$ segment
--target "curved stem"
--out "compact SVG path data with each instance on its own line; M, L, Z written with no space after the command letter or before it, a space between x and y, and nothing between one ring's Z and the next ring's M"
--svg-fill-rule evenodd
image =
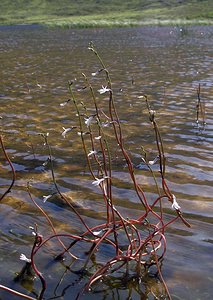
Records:
M22 297L22 298L30 300L36 300L36 298L34 298L19 292L13 289L7 287L3 285L0 285L0 289L4 290L16 296Z
M9 187L0 198L0 202L8 193L10 193L13 186L15 182L16 177L15 170L11 161L5 149L2 136L0 134L0 142L4 155L6 159L9 164L12 171L12 181Z

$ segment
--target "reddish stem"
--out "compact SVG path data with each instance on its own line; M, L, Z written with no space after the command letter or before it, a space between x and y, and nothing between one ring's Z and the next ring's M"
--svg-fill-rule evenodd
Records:
M0 141L3 152L6 159L9 164L12 171L12 181L9 187L0 198L0 202L6 195L6 194L10 193L13 186L15 182L16 177L15 170L11 161L5 149L2 136L0 134Z

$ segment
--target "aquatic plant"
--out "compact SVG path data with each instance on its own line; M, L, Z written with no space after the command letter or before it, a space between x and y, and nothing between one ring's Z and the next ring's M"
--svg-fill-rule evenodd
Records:
M167 227L180 218L186 226L190 226L182 215L181 208L175 196L170 189L166 179L166 160L163 142L156 118L156 113L152 108L147 96L142 94L140 98L145 102L150 123L154 132L157 157L152 161L148 161L146 152L141 145L141 157L142 163L150 172L156 184L157 198L151 201L147 196L142 186L135 175L135 167L125 145L125 140L120 119L117 111L112 82L108 69L93 44L91 43L88 48L96 57L100 65L99 70L91 74L96 77L103 73L105 82L99 90L97 95L87 75L82 74L85 85L82 90L87 90L91 100L86 103L77 99L74 82L68 82L68 88L70 95L70 99L60 104L62 108L73 104L76 113L77 123L74 127L63 128L62 136L67 139L69 134L78 134L87 166L88 174L91 178L91 185L100 190L100 196L105 206L105 216L103 222L91 227L79 210L65 194L61 192L55 176L53 159L51 146L48 139L50 134L40 133L48 152L48 163L50 167L55 190L53 194L43 195L43 204L50 200L53 195L57 193L62 201L70 208L82 224L84 229L80 234L58 233L44 208L36 202L31 193L30 183L26 186L30 199L46 219L52 232L48 237L44 237L36 224L30 228L34 237L30 258L22 254L20 258L26 263L27 267L21 272L21 276L28 276L31 272L41 280L41 292L37 295L37 299L43 300L47 286L47 279L37 265L38 254L49 241L56 241L62 250L55 255L55 261L61 261L70 258L72 262L67 268L80 276L88 276L88 281L78 293L75 299L79 299L96 284L100 281L107 286L114 280L113 276L122 284L130 284L133 279L139 286L148 275L151 268L155 268L155 275L162 284L161 299L172 299L161 271L161 265L166 252L166 238L165 234ZM137 197L139 216L134 218L126 218L115 205L113 188L115 179L114 152L120 159L125 161L126 167L131 183ZM98 261L98 255L105 247L109 247L111 255L104 260ZM164 206L165 201L169 203L174 213L169 220L165 217ZM84 257L80 258L76 249L79 244L86 251ZM78 271L72 269L72 265L75 260L81 261ZM1 285L0 287L18 296L18 292ZM107 110L101 107L102 100L106 102ZM153 169L153 165L157 165L159 169L156 173ZM21 295L27 299L35 299L26 295ZM155 292L150 288L151 293L156 297ZM8 158L5 153L8 162L10 162Z

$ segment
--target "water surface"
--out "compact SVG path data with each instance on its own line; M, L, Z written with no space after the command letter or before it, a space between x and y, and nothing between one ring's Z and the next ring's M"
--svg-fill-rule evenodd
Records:
M55 173L61 191L70 194L76 203L81 206L81 212L90 226L102 221L104 216L104 207L98 189L93 187L82 155L79 136L71 132L62 138L63 127L75 126L77 121L75 109L71 103L63 107L59 105L70 98L66 82L73 80L78 99L89 105L88 92L82 89L85 84L81 73L84 72L92 82L95 92L105 83L103 75L94 77L90 74L101 68L94 56L87 48L90 41L95 43L111 74L117 108L123 127L126 148L132 159L137 177L151 202L157 194L150 173L141 164L141 145L145 148L151 160L157 155L152 127L149 123L145 102L141 95L146 94L152 107L155 111L163 139L167 164L167 180L172 191L176 196L186 219L191 223L191 229L187 228L179 221L173 224L167 232L167 253L164 260L162 270L173 299L210 299L213 292L212 285L212 221L213 203L212 199L213 157L213 112L212 27L152 27L123 29L51 30L38 27L0 27L0 102L1 130L7 151L16 171L17 179L11 193L4 198L0 206L1 228L0 247L1 283L25 293L29 291L36 292L41 288L38 278L32 283L17 283L12 280L24 264L18 259L21 253L29 255L32 243L31 233L29 227L37 223L40 231L45 237L50 230L44 218L32 203L26 190L27 182L31 181L33 198L48 212L59 232L81 232L82 225L72 212L55 199L43 204L43 197L55 192L50 170L45 164L49 154L39 133L49 133L49 141L53 152ZM70 273L64 275L66 264L51 263L57 246L53 243L43 250L39 263L45 270L49 287L45 295L46 299L64 294L60 299L69 299L76 294L84 280ZM116 160L114 155L114 173L115 179L113 189L116 205L125 216L132 217L139 215L137 199L133 190L124 161ZM98 286L95 297L99 299L128 299L129 290L124 288L109 288ZM3 193L10 183L11 171L1 152L0 192ZM196 125L197 90L199 83L201 87L201 99L205 106L205 127L202 126L202 118ZM102 109L106 108L107 98L96 93L102 103ZM142 295L132 289L132 299L142 299ZM168 220L173 213L169 205L165 203ZM154 299L151 293L144 291L144 299ZM2 299L11 299L11 295L0 292ZM85 299L94 297L92 291ZM102 249L103 255L107 255L107 249Z

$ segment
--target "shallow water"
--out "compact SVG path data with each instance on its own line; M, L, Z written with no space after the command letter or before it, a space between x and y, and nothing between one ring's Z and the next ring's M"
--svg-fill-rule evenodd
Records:
M104 219L104 204L99 200L100 194L97 188L93 187L82 154L79 139L76 133L70 132L63 138L63 127L75 126L77 121L74 107L70 102L64 107L59 105L70 98L67 85L68 80L73 80L77 97L89 106L90 102L81 73L85 73L91 81L95 91L105 84L103 75L94 77L90 74L97 71L100 67L94 56L87 48L90 41L95 43L111 74L118 113L122 124L126 148L132 159L137 177L151 202L157 194L150 173L141 164L141 145L146 149L149 159L154 159L157 154L152 128L148 120L146 106L141 95L146 94L155 113L163 139L167 165L166 176L170 188L177 198L185 217L191 223L191 228L187 228L179 220L171 226L166 234L167 242L167 251L163 264L162 272L173 299L210 299L213 292L212 283L212 235L213 189L212 185L213 173L213 107L212 94L213 90L212 43L213 27L151 27L124 29L50 30L38 27L0 27L0 102L1 130L6 148L16 171L17 178L11 193L4 198L0 206L1 230L0 245L0 283L26 293L31 291L37 293L41 287L38 278L32 282L18 283L13 281L15 274L21 270L23 263L18 259L21 253L29 255L32 244L32 239L29 227L37 223L41 233L46 236L50 230L44 218L32 203L26 190L27 182L31 182L32 197L46 210L53 220L58 232L81 232L82 225L72 212L59 201L56 197L44 204L42 200L44 196L55 192L49 166L44 164L49 155L46 147L39 133L49 133L49 142L53 151L55 175L61 191L69 193L78 206L87 223L91 226ZM38 260L41 267L45 266L45 273L49 287L45 295L46 299L65 293L58 299L68 299L75 296L84 280L71 273L65 274L60 284L61 277L66 270L63 263L52 263L52 259L58 246L51 242L44 250ZM114 182L113 191L116 205L124 215L132 218L139 215L138 201L132 188L125 163L114 156ZM100 299L127 299L131 289L98 286L96 290L86 295L85 300L94 297ZM0 191L2 194L11 182L11 172L1 150L0 181ZM201 89L201 99L205 106L205 127L202 126L202 118L196 125L197 88L200 83ZM106 109L107 98L98 94L103 109ZM140 299L143 295L132 289L132 299ZM166 203L166 217L171 218L173 211ZM142 299L154 299L148 288ZM12 296L0 291L0 298L10 300ZM107 247L101 250L103 258L108 255Z

